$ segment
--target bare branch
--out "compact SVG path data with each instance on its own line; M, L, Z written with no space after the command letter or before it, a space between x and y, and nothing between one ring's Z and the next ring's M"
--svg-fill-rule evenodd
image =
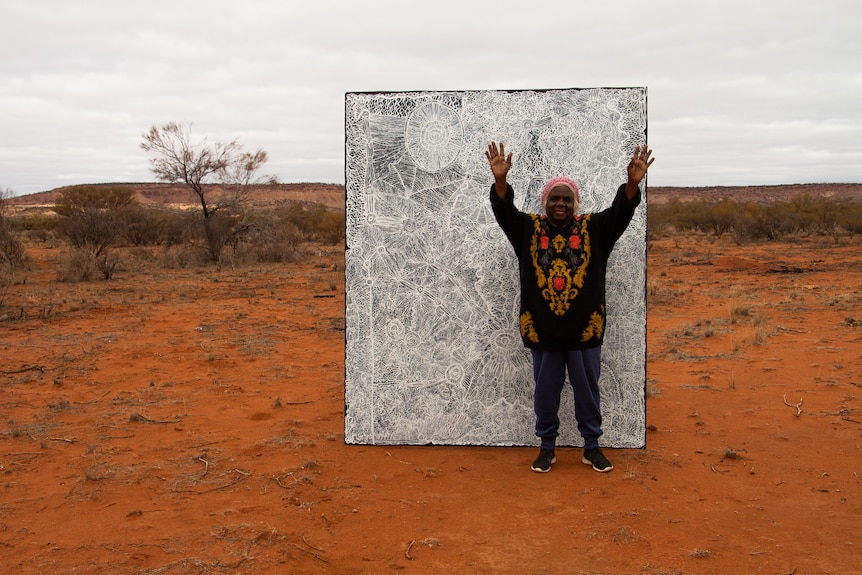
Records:
M799 403L794 405L795 404L790 404L786 399L786 394L784 394L783 398L785 406L786 405L795 408L797 411L795 415L796 417L800 416L802 412L801 407L803 401L802 397Z

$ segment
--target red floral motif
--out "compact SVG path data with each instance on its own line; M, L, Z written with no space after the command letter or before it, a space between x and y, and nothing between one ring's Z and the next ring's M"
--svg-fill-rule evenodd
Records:
M577 235L574 235L570 236L569 241L571 249L576 250L578 249L581 243L581 238Z
M544 235L543 235L541 236L540 237L540 246L542 250L547 250L549 245L549 240L548 236Z
M565 286L565 282L564 278L560 277L555 277L553 280L553 285L555 289L559 292L563 290Z

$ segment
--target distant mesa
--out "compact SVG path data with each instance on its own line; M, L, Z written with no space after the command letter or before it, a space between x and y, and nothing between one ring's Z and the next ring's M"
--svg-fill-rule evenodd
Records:
M291 183L287 184L270 184L253 187L250 198L253 203L260 204L276 203L282 201L291 201L322 204L332 209L343 210L345 206L345 194L343 185L322 183ZM106 186L123 185L134 189L141 204L176 205L197 204L197 198L189 188L181 184L159 183L109 183L94 185ZM13 197L8 199L9 205L18 206L26 206L49 205L54 203L59 193L74 186L67 186L48 191ZM222 186L207 183L204 188L217 193Z
M652 204L662 204L674 198L684 201L698 200L702 199L713 200L753 201L759 203L768 203L776 201L786 201L800 195L809 195L813 197L839 198L851 200L862 200L862 184L791 184L787 185L751 186L677 187L648 187L648 202Z

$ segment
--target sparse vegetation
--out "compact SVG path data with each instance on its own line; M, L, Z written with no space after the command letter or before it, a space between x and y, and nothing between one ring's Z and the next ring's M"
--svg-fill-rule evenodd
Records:
M126 214L138 203L130 186L101 186L85 185L72 187L61 192L52 210L60 216L59 229L78 253L69 258L65 270L64 278L71 281L89 279L93 267L100 272L104 279L111 279L118 262L117 258L110 253L110 249L121 235L127 219Z
M802 194L787 200L762 203L744 200L737 201L724 199L684 201L674 198L663 204L654 205L649 207L648 235L650 239L673 232L687 232L698 231L719 238L730 235L738 245L749 241L791 239L798 236L823 235L836 241L843 236L853 236L862 230L862 202L853 199L818 197L807 194Z
M22 244L12 231L6 216L7 208L6 199L11 195L10 191L0 188L0 306L2 306L5 293L13 281L16 270L23 265L25 256Z
M217 142L210 145L205 138L198 142L192 142L191 125L183 126L177 123L169 123L160 127L154 126L144 134L141 148L155 155L151 160L151 170L158 180L169 182L182 182L194 193L201 207L201 225L207 251L210 261L219 262L224 247L235 244L241 236L251 231L244 209L252 185L278 182L274 176L258 176L258 172L268 159L267 153L260 148L253 153L245 152L236 139L227 143ZM212 180L221 184L218 196L212 198L204 184Z
M48 262L55 266L59 282L79 283L98 278L112 279L116 274L163 273L167 270L182 270L211 265L199 214L179 206L137 202L133 185L98 184L61 189L53 203L39 207L5 211L0 221L6 251L0 255L0 321L34 318L46 319L54 314L78 310L98 304L99 296L57 298L59 287L37 294L26 280L29 274L26 252L32 249L54 249L61 238L72 248L55 253ZM344 212L311 202L282 200L275 203L250 203L242 217L249 233L234 238L220 256L219 265L234 267L265 263L286 263L295 261L311 250L344 241ZM338 284L328 281L322 288L335 291ZM14 298L8 291L17 284L24 286L16 289Z

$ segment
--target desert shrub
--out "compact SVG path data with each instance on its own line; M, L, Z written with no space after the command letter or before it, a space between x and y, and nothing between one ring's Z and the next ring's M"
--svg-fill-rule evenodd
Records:
M0 263L14 270L23 266L25 262L26 256L23 245L5 219L0 213Z
M161 245L169 241L169 233L176 215L174 211L158 207L149 207L138 204L130 207L122 213L122 236L131 246L156 246Z
M199 218L197 214L185 211L168 211L164 214L165 222L164 232L165 236L163 244L166 248L187 244L191 242L199 225Z
M14 281L16 270L24 265L26 257L23 245L16 236L9 224L7 216L7 198L11 193L0 188L0 306L2 306L5 299L5 294Z
M342 211L327 211L321 219L317 233L321 242L332 245L336 244L344 240L345 234L345 213Z
M58 262L58 280L62 282L79 282L91 280L95 272L93 262L87 253L80 250L71 250L63 255Z
M806 235L814 234L828 236L837 239L843 232L852 235L862 230L862 202L836 198L814 197L804 194L785 201L776 201L761 203L751 201L717 200L701 199L685 202L672 197L667 203L651 206L648 213L648 237L660 230L672 229L679 232L697 231L711 234L719 238L730 232L737 243L758 240L776 240L797 234Z
M93 254L84 250L75 249L69 252L59 260L58 271L58 279L62 282L77 282L88 281L94 278L97 272L104 279L111 279L119 263L119 257L111 252L103 252L99 254Z
M56 241L59 230L59 218L55 214L36 212L10 217L8 225L13 230L29 239L43 243Z
M216 262L220 261L225 247L230 246L235 250L243 235L248 231L248 227L242 224L242 215L225 211L219 211L212 214L201 222L206 244L211 260Z
M7 265L14 269L20 268L24 265L26 258L26 254L23 245L9 228L0 223L0 259Z
M303 233L297 226L292 218L293 212L283 209L283 205L272 209L262 209L255 212L251 215L252 228L244 239L244 248L246 253L252 255L258 262L284 262L293 260L298 256L299 247L303 240Z
M787 204L788 211L792 214L800 230L804 233L813 233L835 237L839 227L839 216L844 206L844 201L821 197L813 197L808 194L801 194L790 200Z
M769 210L760 204L753 202L747 202L739 205L736 214L733 227L734 233L734 240L739 244L752 240L763 239L774 239L775 233L772 227L773 221L769 214Z
M662 212L655 213L651 210L647 212L647 227L646 232L647 242L650 243L655 239L664 236L671 226L666 217L662 217Z
M225 247L231 247L235 252L249 229L244 216L236 215L225 212L215 213L205 220L201 219L198 214L190 212L176 212L167 215L163 229L164 239L162 244L164 248L163 265L168 268L182 268L214 262L213 257L217 257L216 263L223 263L234 255L225 254Z
M198 213L191 211L146 207L148 213L138 216L133 214L136 229L130 232L133 236L128 239L132 245L151 245L163 247L162 266L171 269L180 268L212 262L212 245L218 244L217 251L220 258L223 247L231 240L230 217L224 213L211 216L211 222L201 219ZM144 228L148 222L152 223L150 228Z
M299 247L302 242L302 236L298 229L290 223L280 226L267 226L256 228L250 240L246 245L252 249L258 262L284 262L291 261L297 258L299 254Z
M77 263L73 266L83 273L71 273L67 275L70 281L78 274L82 280L88 279L88 275L79 263L85 259L88 263L87 269L96 268L106 280L112 277L117 264L117 258L109 253L109 249L121 235L127 211L137 206L133 189L127 186L114 185L106 186L85 185L69 188L59 193L53 209L60 217L60 230L74 248L83 256L70 259Z
M209 216L205 219L200 218L199 214L187 211L179 212L167 212L161 215L164 220L161 231L164 235L164 245L167 250L175 246L184 246L184 250L188 252L187 265L200 260L191 252L200 251L205 253L207 262L222 263L226 259L225 248L232 248L235 252L253 226L249 223L247 212L224 209L210 212Z
M0 188L0 261L12 269L19 267L24 263L25 255L23 246L14 233L8 214L8 205L7 198L11 196L11 192Z
M171 249L167 249L163 250L159 259L161 267L168 269L183 269L195 266L204 265L210 263L209 257L204 251L188 245L182 245Z
M321 204L290 202L281 202L271 206L260 206L235 212L219 211L203 221L191 214L173 219L167 227L166 252L162 263L167 267L184 267L197 263L199 259L193 255L192 250L206 247L209 254L214 251L208 247L222 242L223 247L218 250L220 264L234 265L245 262L289 262L299 257L301 245L306 242L318 242L333 244L343 240L345 219L344 212L331 210ZM186 248L168 253L172 247L180 245Z
M708 231L711 226L712 207L713 205L711 201L701 199L685 203L685 209L681 210L681 214L683 225L688 229L702 231Z
M677 231L691 231L692 227L690 214L691 210L690 202L683 202L673 196L666 204L654 206L649 211L649 218L657 221L656 225L668 228L672 227Z
M837 217L839 226L852 237L862 232L862 202L856 201L854 202L846 202Z
M715 237L720 238L725 234L731 232L734 226L737 207L735 202L724 200L723 199L706 209L707 215L705 219L705 226Z
M12 285L14 277L12 274L11 269L1 263L0 264L0 309L5 305L6 297L9 287Z
M322 204L312 203L289 202L278 205L274 211L275 217L294 226L306 241L319 241L333 244L343 239L344 235L345 216L343 212L330 210Z

